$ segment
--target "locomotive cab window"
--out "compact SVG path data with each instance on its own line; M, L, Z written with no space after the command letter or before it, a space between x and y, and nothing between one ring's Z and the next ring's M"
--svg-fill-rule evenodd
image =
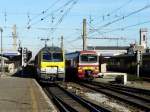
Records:
M61 53L53 53L53 60L56 61L63 61L63 54Z
M43 60L47 61L51 61L52 60L51 53L44 53L43 56Z
M43 56L43 61L57 61L55 62L63 61L63 54L61 53L44 53Z
M97 56L95 55L88 54L84 54L79 57L81 57L80 61L81 59L81 62L97 62Z

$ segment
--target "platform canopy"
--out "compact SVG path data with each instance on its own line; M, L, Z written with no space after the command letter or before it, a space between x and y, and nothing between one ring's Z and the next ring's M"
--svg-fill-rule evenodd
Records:
M4 60L8 61L9 59L5 57L0 56L0 61L2 57L3 59Z
M8 56L16 56L20 55L20 52L16 51L7 51L3 52L3 55Z

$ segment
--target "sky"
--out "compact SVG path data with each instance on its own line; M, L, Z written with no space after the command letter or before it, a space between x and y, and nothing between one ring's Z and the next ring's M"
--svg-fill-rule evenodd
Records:
M88 45L97 46L127 46L131 43L138 42L139 40L139 32L140 28L145 28L150 29L150 15L149 17L150 9L150 0L1 0L0 9L0 25L3 29L3 46L4 50L11 50L13 45L12 32L12 28L15 23L17 27L17 44L21 42L22 47L26 47L30 50L35 54L44 46L44 42L40 38L47 38L51 39L46 44L50 46L52 45L56 46L60 46L60 37L63 36L64 38L64 47L66 51L73 51L82 49L82 24L84 17L87 21L87 37L89 38L87 41ZM121 38L117 41L112 39L89 39L92 38ZM148 45L150 44L149 39L149 34L148 37Z

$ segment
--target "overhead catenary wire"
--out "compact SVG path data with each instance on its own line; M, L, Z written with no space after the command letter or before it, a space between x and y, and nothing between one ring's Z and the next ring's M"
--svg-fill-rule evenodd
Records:
M28 21L28 24L35 19L44 14L48 12L48 10L55 6L60 0L56 0L54 3L53 2L51 6L44 10L40 13L32 18L30 18L32 19Z
M98 28L93 30L94 31L89 33L97 32L97 31L102 29L103 28L115 23L128 17L142 11L146 9L150 8L150 5L147 5L143 7L128 14L119 18L109 22L103 25Z
M80 36L76 38L67 42L72 43L82 38Z
M79 0L75 0L72 2L73 3L69 5L71 6L67 8L69 9L65 9L67 10L62 12L64 12L60 18L59 17L57 24L56 22L54 26L52 27L55 27L51 29L52 36L53 34L56 30L59 24L61 24L61 22L62 22L64 18L69 12L77 2ZM52 43L53 41L53 36L52 38Z
M105 17L109 17L115 13L116 13L120 10L124 8L132 2L134 0L129 0L125 2L118 7L107 13L102 15L103 16L99 16L98 18L102 18L102 21L100 23L104 21L105 19ZM115 19L117 17L119 17L115 15ZM92 21L93 21L93 20L92 19Z
M50 16L54 13L59 12L57 11L64 10L62 9L71 3L75 1L74 0L70 0L68 1L64 4L58 8L52 11L48 14L43 17L39 20L29 24L27 27L29 29L31 26L36 24L44 20Z
M22 16L27 15L27 12L13 12L3 11L5 12L1 12L0 15L5 15L5 14L10 15L14 15L17 16L15 15L19 16L17 15L21 16L24 15ZM30 13L30 15L39 15L41 13Z
M75 0L71 5L64 13L59 19L58 22L53 26L56 28L63 20L66 15L67 17L67 15L73 7L77 2L79 0ZM55 29L55 30L56 30L57 29Z
M117 12L132 2L134 0L128 0L128 1L124 3L120 6L117 8L116 8L110 12L106 14L105 14L102 16L101 16L103 19L104 21L105 17L106 16L110 16L115 13Z
M120 30L125 30L125 29L137 26L148 23L150 23L150 20L146 21L134 24L123 27L114 29L106 32L101 32L101 34L108 33Z
M65 39L64 41L67 42L67 46L69 43L69 47L70 46L73 48L78 49L77 46L73 45L72 42Z
M109 16L115 13L126 6L127 5L133 1L134 0L129 0L123 4L119 7L113 10L109 13L106 15Z

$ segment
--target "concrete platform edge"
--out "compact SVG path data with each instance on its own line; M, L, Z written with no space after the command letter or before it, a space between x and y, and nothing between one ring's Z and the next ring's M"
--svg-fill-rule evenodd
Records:
M32 79L38 87L44 98L49 105L51 109L52 107L53 111L50 112L57 112L57 111L53 105L51 101L45 93L41 87L37 82L35 79Z

